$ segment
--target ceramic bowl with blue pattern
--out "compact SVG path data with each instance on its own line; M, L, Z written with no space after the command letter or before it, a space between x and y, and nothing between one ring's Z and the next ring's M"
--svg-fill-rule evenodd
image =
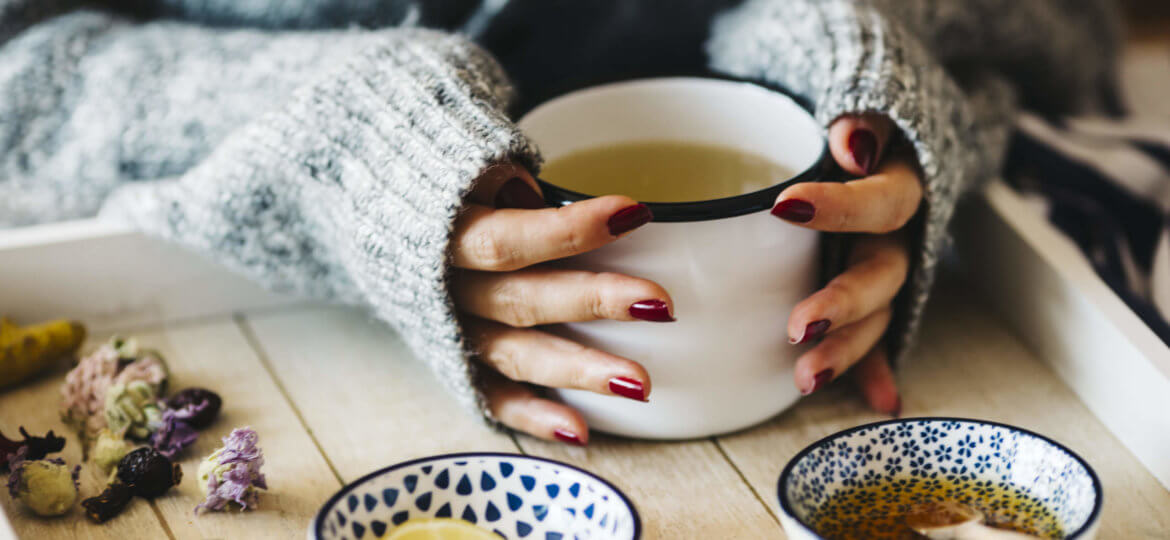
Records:
M345 486L321 508L310 527L309 540L355 540L380 538L411 518L460 518L507 539L559 540L637 540L641 533L640 519L629 499L610 483L586 471L560 462L516 454L494 453L465 453L429 457L400 463L371 473Z
M790 540L814 540L856 537L861 526L884 527L890 531L906 527L902 521L906 509L914 504L940 500L957 501L974 507L984 513L989 524L1015 524L1047 538L1094 539L1102 504L1102 488L1096 474L1084 460L1065 447L1041 435L1020 428L987 421L952 418L911 418L869 424L842 431L816 442L801 451L783 469L777 485L782 524Z

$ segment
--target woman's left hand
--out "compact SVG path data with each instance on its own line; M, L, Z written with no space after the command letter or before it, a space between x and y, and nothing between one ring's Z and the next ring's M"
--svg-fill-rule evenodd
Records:
M812 393L852 368L852 375L872 409L897 416L901 414L901 401L890 366L883 338L891 319L891 304L907 277L910 251L903 229L920 205L923 195L918 166L910 153L882 157L895 127L887 117L879 115L844 116L830 125L829 146L835 161L847 172L862 178L842 183L800 183L787 189L779 195L771 213L791 223L820 231L862 233L852 243L845 270L820 290L796 305L789 317L787 330L791 343L819 342L796 361L795 384L805 394Z

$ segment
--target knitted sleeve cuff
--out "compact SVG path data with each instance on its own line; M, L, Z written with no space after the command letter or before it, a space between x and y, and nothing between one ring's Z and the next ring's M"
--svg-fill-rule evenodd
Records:
M455 218L474 179L489 165L508 159L535 168L540 157L503 111L512 91L499 66L479 48L461 38L418 29L380 32L339 66L322 66L323 76L298 90L285 105L236 131L204 162L178 180L123 188L108 201L103 213L125 217L143 229L203 251L272 288L363 304L398 331L418 357L427 362L462 404L480 413L487 410L470 363L447 289L446 275L449 243Z
M911 34L867 3L838 0L819 2L789 2L764 0L752 2L721 17L716 23L708 49L712 68L730 75L779 85L812 100L818 121L826 128L841 115L873 112L885 114L893 120L916 152L923 173L925 201L911 277L902 296L904 300L891 327L895 355L905 351L915 336L917 325L930 290L939 256L947 237L946 228L960 194L976 181L998 171L1004 148L1002 138L985 131L1005 132L996 122L1004 122L1008 115L989 114L978 107ZM1005 98L994 110L1011 108L1010 94L1003 94L1004 85L989 85L994 95ZM995 99L985 99L977 105L995 103Z

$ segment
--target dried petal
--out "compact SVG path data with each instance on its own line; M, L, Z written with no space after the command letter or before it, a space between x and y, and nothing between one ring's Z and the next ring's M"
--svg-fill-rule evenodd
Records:
M249 428L239 428L223 439L224 447L209 456L199 468L200 479L206 481L202 487L206 497L205 501L196 507L196 513L201 509L217 511L222 510L230 503L234 502L245 509L257 505L259 489L267 489L266 477L259 471L264 462L262 452L257 445L258 435Z
M180 410L168 409L162 413L162 422L160 427L153 435L151 441L154 448L168 458L174 458L181 450L194 443L198 435L195 429L186 422L197 413L193 412L196 406L192 405Z
M109 389L117 384L127 387L138 380L147 384L159 395L165 386L168 374L165 362L156 351L140 350L133 341L114 337L108 342L80 360L77 366L67 374L62 390L63 400L62 417L79 431L83 439L89 439L107 425L107 417L103 413L106 406L106 395Z
M222 399L212 391L201 388L188 388L178 392L167 401L167 406L173 409L183 409L189 407L194 407L191 418L185 419L190 426L199 429L206 427L212 423L222 407Z

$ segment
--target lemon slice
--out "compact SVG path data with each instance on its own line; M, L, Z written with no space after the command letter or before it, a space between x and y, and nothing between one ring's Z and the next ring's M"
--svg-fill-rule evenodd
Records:
M386 540L500 540L497 535L463 520L447 518L417 518L408 520L393 530Z

